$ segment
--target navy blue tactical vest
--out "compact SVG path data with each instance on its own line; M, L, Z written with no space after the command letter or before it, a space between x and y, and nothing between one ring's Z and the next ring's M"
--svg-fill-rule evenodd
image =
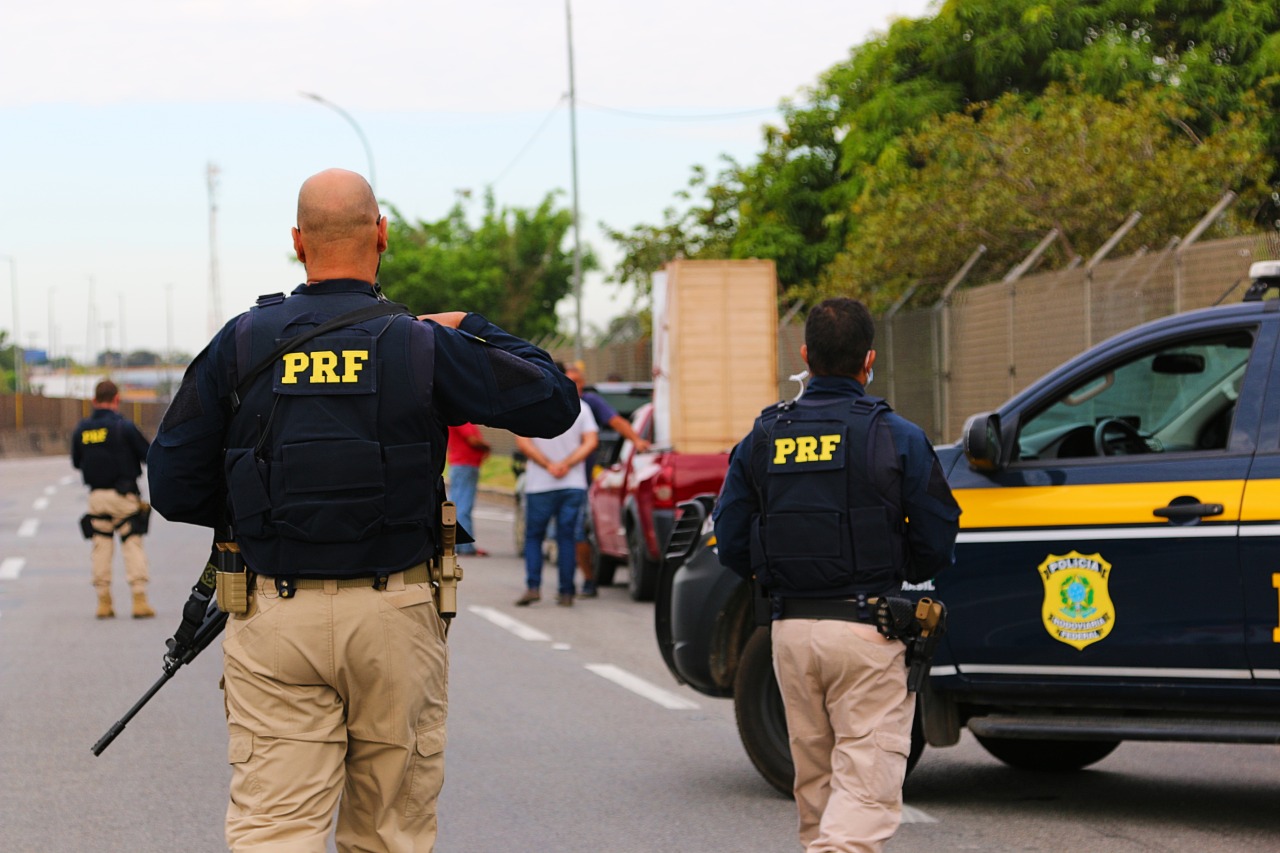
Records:
M783 597L815 598L881 594L901 584L905 553L902 512L880 496L871 479L875 448L872 438L879 415L891 409L881 398L844 398L820 405L806 405L804 400L767 408L755 424L750 467L763 510L752 521L751 550L752 569L771 594Z
M104 408L96 408L93 414L79 423L73 433L73 441L77 443L81 470L85 484L92 489L114 489L122 494L139 494L137 479L141 473L141 466L135 452L129 445L125 431L128 427L124 418L117 412Z
M372 319L312 338L281 357L252 382L229 426L225 462L228 502L236 539L249 569L273 577L343 578L369 576L402 570L425 560L433 550L447 430L431 410L433 352L431 327L402 314ZM237 370L243 376L283 342L341 314L373 304L366 294L335 293L322 295L264 297L236 326Z

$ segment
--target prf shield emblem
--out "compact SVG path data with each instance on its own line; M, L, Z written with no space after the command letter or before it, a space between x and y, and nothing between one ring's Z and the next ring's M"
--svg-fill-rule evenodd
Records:
M1112 566L1098 553L1084 555L1074 550L1065 555L1050 555L1037 567L1045 588L1042 616L1045 628L1054 639L1079 649L1106 638L1114 627L1115 609L1109 594L1108 581Z

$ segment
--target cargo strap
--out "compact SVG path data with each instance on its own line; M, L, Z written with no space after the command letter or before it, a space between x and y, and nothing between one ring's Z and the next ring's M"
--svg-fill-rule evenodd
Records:
M377 589L385 589L389 575L383 575L333 579L295 578L272 578L274 584L281 598L291 598L297 589L322 589L331 584L335 584L338 589L347 588L371 587ZM429 582L429 572L426 564L422 563L403 571L405 585Z

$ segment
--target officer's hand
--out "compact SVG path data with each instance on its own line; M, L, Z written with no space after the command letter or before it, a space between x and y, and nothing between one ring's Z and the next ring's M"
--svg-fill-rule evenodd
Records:
M467 312L456 312L449 312L430 314L418 315L418 320L430 320L440 325L456 329L467 315Z
M651 443L643 438L637 438L633 443L636 451L642 453L647 452L651 447Z

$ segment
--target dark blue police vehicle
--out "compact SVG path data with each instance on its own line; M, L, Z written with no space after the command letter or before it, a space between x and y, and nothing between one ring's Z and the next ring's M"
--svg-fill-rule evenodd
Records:
M1255 263L1247 301L1164 318L1123 333L1054 370L995 411L970 417L960 443L937 450L963 513L955 567L908 593L942 600L949 608L949 626L918 699L911 766L926 746L953 746L965 726L992 755L1015 767L1051 770L1074 770L1103 759L1125 740L1280 743L1280 369L1280 300L1263 298L1280 284L1280 262ZM685 504L660 577L656 625L660 649L674 677L709 695L734 697L740 733L750 758L769 782L789 793L792 773L781 702L772 673L768 631L753 625L748 586L717 562L707 499Z

